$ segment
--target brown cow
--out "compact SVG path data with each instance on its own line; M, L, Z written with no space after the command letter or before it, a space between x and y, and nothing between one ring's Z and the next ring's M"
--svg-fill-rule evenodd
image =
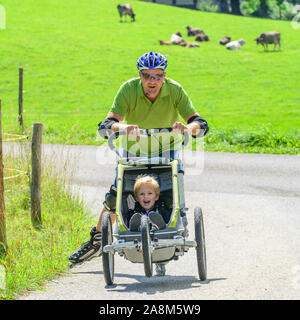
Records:
M197 34L195 40L196 41L202 42L203 41L210 41L207 35L203 33L199 34Z
M280 51L280 32L278 31L273 31L271 32L265 32L261 34L258 38L254 39L257 43L257 45L260 44L263 46L265 51L268 50L268 44L274 44L274 46L273 50L275 50L277 44Z
M199 34L204 34L203 30L202 30L198 28L193 28L189 26L184 27L187 29L187 35L190 36L195 36Z
M201 46L196 43L192 42L188 42L184 44L180 44L180 45L185 47L188 48L196 47L200 47Z
M162 45L172 45L175 44L170 41L168 41L158 40L161 46Z
M183 47L189 48L194 47L201 47L197 44L192 42L185 42L184 39L181 43L177 44L173 43L174 42L168 41L158 40L161 46L162 45L179 45Z
M133 12L132 8L130 4L119 4L117 7L118 10L120 15L120 22L122 22L122 18L124 15L126 20L127 16L128 14L131 18L132 23L134 20L135 22L135 14Z

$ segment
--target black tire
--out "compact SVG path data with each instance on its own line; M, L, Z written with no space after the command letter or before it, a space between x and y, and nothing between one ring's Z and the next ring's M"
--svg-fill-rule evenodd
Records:
M102 257L103 270L105 281L107 285L112 285L114 280L114 254L112 253L107 253L103 252ZM107 245L111 244L113 242L112 227L110 216L109 212L104 212L103 216L102 217L102 249Z
M153 267L151 254L150 243L151 239L150 238L149 221L147 216L143 214L141 221L141 231L142 245L142 249L144 265L144 269L146 277L151 277L153 273Z
M204 228L203 217L201 208L197 207L196 207L194 211L195 236L196 244L197 242L196 251L198 270L199 280L203 281L207 279L207 271L206 252L205 239Z

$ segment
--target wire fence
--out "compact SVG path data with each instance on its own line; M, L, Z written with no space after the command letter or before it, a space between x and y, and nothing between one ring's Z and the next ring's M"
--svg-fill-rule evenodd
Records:
M2 142L15 142L25 139L27 139L28 141L29 137L25 135L23 135L15 134L3 133L3 138ZM9 137L7 138L4 137Z
M19 142L28 140L28 136L24 134L25 132L23 117L23 68L19 68L19 104L18 117L19 127L22 131L23 134L6 133L2 133L2 101L0 98L0 258L4 257L7 252L6 220L5 213L5 203L4 180L12 180L22 176L26 176L30 179L31 199L31 217L32 225L39 230L42 226L41 207L41 156L42 134L42 130L43 126L42 123L34 123L33 126L32 144L31 149L32 153L31 160L32 158L31 174L17 168L7 168L3 166L2 146L2 142ZM4 177L4 172L11 172L11 175Z
M5 177L2 179L7 180L13 179L19 177L23 175L28 177L28 172L13 168L4 168L4 171L8 171L17 172L17 173L11 176Z
M22 140L28 140L29 138L28 136L24 135L15 134L3 133L3 138L2 142L19 142ZM29 173L15 168L5 168L4 166L4 172L7 171L15 173L10 176L5 177L4 175L3 180L5 180L3 181L17 178L21 176L25 176L29 177Z

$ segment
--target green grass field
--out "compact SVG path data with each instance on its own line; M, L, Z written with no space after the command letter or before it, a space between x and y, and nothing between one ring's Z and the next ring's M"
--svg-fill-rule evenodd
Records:
M13 179L9 179L17 172L7 170L10 168L17 168L25 172L31 173L31 159L30 144L23 146L22 152L18 154L13 153L4 157L5 178L8 178L4 181L7 243L7 255L0 258L0 281L2 276L1 271L5 269L5 285L0 287L0 300L16 299L17 295L24 294L31 290L41 289L45 285L46 281L68 272L68 256L77 249L86 241L90 227L96 224L96 219L77 197L71 196L71 190L65 187L71 183L76 165L70 159L64 162L64 167L67 171L58 170L50 159L43 165L41 196L41 212L43 228L38 230L33 227L31 221L30 181L26 175L21 175Z
M0 97L2 101L3 132L17 132L18 94L18 67L24 67L24 113L25 127L30 131L33 122L42 122L44 126L44 142L76 144L97 144L96 137L97 123L103 119L109 110L116 92L121 84L128 79L137 76L136 61L141 54L151 50L160 52L167 56L169 63L166 75L181 83L191 98L197 110L209 123L211 130L206 146L207 150L253 152L299 153L300 101L299 62L300 50L300 29L294 30L290 22L251 18L202 12L137 1L130 1L136 14L136 23L120 23L116 7L120 0L83 1L73 0L46 0L0 1L6 12L6 29L0 31ZM173 32L180 30L187 41L195 40L186 36L185 25L200 27L212 40L208 43L200 43L200 48L185 48L177 46L160 46L157 40L168 40ZM282 50L278 52L264 52L262 47L257 47L254 39L263 31L280 30L282 37ZM228 51L218 43L222 36L230 36L235 40L242 38L247 42L241 51Z

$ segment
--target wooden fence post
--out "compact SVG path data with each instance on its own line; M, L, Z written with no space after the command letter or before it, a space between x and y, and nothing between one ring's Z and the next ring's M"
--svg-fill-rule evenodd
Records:
M2 148L2 110L1 99L0 101L0 257L2 257L6 255L7 248L6 231L5 208L4 189L3 169Z
M42 138L42 131L43 127L42 123L34 123L33 127L32 146L32 163L31 186L31 220L34 227L38 228L42 228L41 205L41 178L42 170L41 172Z
M23 130L23 69L21 66L19 69L19 111L18 118L19 124L22 128Z

